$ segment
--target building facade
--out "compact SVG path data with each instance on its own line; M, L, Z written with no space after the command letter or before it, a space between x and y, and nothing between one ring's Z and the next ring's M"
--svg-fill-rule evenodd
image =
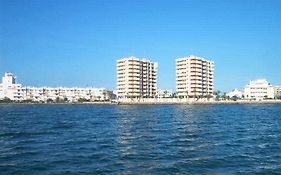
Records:
M71 88L65 87L27 87L23 88L25 96L24 98L25 100L38 101L44 101L53 100L51 101L62 100L72 102L76 102L80 99L88 100L89 101L107 101L113 99L114 99L114 95L112 91L107 90L104 88L85 88L75 87Z
M277 99L281 99L281 86L274 86L274 97Z
M107 90L104 88L91 88L93 87L85 88L75 87L71 88L63 87L22 87L22 85L16 83L16 77L11 73L6 73L2 79L2 84L0 84L0 99L8 98L11 100L16 101L29 100L38 102L42 102L62 100L68 102L76 102L80 99L84 99L90 101L107 101L115 98L113 91Z
M117 61L117 95L118 99L129 98L152 98L156 96L157 90L157 79L158 63L145 59L141 59L134 57L128 57L130 58L125 58L118 60Z
M245 86L244 91L244 98L247 99L256 100L273 99L274 97L274 87L265 79L258 79L253 81L252 82L251 80L249 84Z
M23 96L24 96L22 89L22 85L17 83L16 81L16 77L11 73L5 73L3 78L2 79L2 83L0 85L0 99L9 98L11 100L23 100Z
M176 59L176 84L177 96L181 98L192 98L209 97L213 96L214 86L214 62L212 61L207 60L203 58L191 55L191 56Z

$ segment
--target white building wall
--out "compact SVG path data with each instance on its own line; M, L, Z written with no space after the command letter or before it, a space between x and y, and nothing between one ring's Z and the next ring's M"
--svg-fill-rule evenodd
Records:
M2 83L0 85L0 97L1 99L8 98L12 100L23 100L23 96L22 85L16 83L16 77L11 73L5 73L4 77L2 79Z
M244 97L247 99L258 100L262 100L268 98L274 98L274 87L269 83L268 83L266 79L258 79L253 81L252 82L251 80L249 84L245 86L244 91Z

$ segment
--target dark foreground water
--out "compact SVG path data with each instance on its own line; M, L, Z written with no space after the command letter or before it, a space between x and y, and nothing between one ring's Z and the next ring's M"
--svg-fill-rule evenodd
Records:
M207 105L183 106L171 105L149 106L102 106L86 105L82 106L60 105L0 105L0 174L10 174L14 175L21 174L31 175L46 174L64 174L68 175L75 174L212 174L276 174L281 173L281 105Z

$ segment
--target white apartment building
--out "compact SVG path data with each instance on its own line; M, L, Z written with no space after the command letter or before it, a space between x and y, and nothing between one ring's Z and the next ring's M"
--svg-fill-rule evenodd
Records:
M274 87L265 79L258 79L253 81L252 82L251 80L249 84L245 86L244 91L244 98L247 99L258 100L262 100L268 98L274 98Z
M214 87L214 62L212 61L207 60L203 58L191 55L191 56L176 59L176 86L177 96L183 98L190 98L209 97L213 95Z
M5 73L4 77L2 79L2 83L0 85L0 99L7 98L11 99L12 100L23 100L22 84L17 84L16 79L16 77L11 73Z
M235 89L231 91L226 94L226 96L230 97L231 98L235 96L239 98L242 98L243 96L243 91L242 91L238 89Z
M62 99L66 100L70 102L75 102L81 99L85 99L91 101L99 101L110 100L115 98L113 92L105 89L106 88L95 88L91 87L87 88L73 87L74 88L60 87L22 87L22 85L16 83L16 77L11 73L6 73L2 79L2 84L0 84L0 99L8 98L15 101L29 100L34 101L40 101L45 102L49 100L53 100L54 101L58 99Z
M157 79L158 63L145 59L141 59L134 57L127 57L129 58L125 58L118 60L117 61L117 93L118 99L127 98L149 98L154 97L156 96L157 88Z

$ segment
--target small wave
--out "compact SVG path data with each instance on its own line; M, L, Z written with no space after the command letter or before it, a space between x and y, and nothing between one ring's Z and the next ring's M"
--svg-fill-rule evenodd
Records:
M29 136L42 135L53 134L53 132L48 132L42 131L44 132L8 132L0 133L0 137L20 137Z
M75 126L71 123L60 123L56 124L51 128L56 129L69 129L74 127Z

